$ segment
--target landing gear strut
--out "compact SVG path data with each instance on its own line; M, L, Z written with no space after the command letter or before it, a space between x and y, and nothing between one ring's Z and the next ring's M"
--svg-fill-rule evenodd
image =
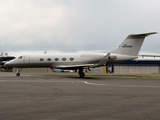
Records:
M21 72L22 68L17 68L17 71L16 76L19 77L20 75L20 70Z
M84 78L85 74L83 71L83 68L80 68L78 73L81 78Z

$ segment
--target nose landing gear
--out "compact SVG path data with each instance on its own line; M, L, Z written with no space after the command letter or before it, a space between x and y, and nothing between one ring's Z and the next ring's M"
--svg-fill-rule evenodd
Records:
M17 71L16 76L19 77L20 75L20 71L21 73L22 68L17 68Z

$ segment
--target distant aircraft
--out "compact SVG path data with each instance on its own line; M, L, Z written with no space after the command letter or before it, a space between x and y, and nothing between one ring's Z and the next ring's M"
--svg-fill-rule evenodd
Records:
M58 53L52 54L32 55L22 55L16 58L15 59L5 63L5 66L8 67L13 67L17 68L17 72L16 75L19 76L20 76L20 72L22 69L23 68L28 68L45 67L67 70L78 70L78 74L82 79L85 75L86 74L82 71L86 68L98 67L103 66L119 63L130 60L138 58L138 54L144 40L146 36L153 34L156 34L156 32L148 32L150 33L134 34L130 34L122 43L117 49L104 53Z

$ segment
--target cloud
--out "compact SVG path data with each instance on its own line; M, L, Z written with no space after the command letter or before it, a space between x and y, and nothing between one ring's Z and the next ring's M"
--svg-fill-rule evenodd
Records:
M2 28L5 28L0 30L1 36L4 42L6 39L10 42L11 40L15 42L12 44L18 45L22 45L29 44L43 40L48 41L49 41L53 38L61 38L60 33L60 31L62 35L64 33L63 29L60 29L61 25L65 23L64 22L65 15L67 11L67 7L65 6L53 5L52 8L49 1L48 4L43 4L44 6L42 7L42 3L40 4L36 4L40 1L31 1L31 0L26 3L22 0L21 2L20 0L16 2L10 2L6 5L1 13L3 19L1 20L2 26ZM46 7L49 6L51 7Z
M156 0L145 0L137 1L139 0L131 1L126 0L120 1L114 1L116 0L109 1L103 0L99 1L87 0L46 0L13 0L7 0L3 1L0 1L0 17L1 15L0 24L0 51L41 51L50 50L57 51L70 52L84 50L92 51L97 50L108 50L117 48L122 41L126 38L128 34L134 33L138 33L155 31L159 32L160 28L159 27L160 11L159 4L160 6L160 1ZM160 45L159 40L160 36L158 35L153 36L146 40L141 50L154 52L160 51L158 46Z

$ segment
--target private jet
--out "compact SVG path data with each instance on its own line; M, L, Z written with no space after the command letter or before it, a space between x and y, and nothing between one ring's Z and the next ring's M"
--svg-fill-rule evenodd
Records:
M82 71L85 69L93 68L98 67L105 66L113 64L120 63L138 58L138 54L145 38L146 37L149 35L154 34L156 34L156 32L148 32L150 33L134 34L130 34L121 44L117 49L108 52L96 53L58 53L52 54L32 55L23 55L19 56L14 59L10 61L5 63L6 68L7 67L10 67L17 68L16 76L20 76L20 72L22 69L23 68L38 68L42 67L59 69L68 70L77 70L79 75L81 78L85 77L85 73Z

